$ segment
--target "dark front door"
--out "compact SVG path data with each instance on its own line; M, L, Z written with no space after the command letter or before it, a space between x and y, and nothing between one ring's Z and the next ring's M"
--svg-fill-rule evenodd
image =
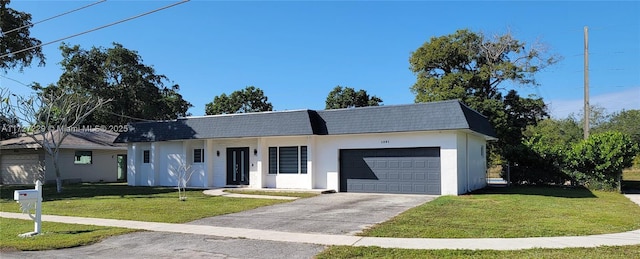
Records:
M249 185L249 147L243 148L227 148L227 185Z

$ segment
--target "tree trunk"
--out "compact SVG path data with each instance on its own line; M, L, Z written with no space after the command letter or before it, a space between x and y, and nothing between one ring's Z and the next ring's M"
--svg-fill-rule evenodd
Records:
M58 155L54 156L53 162L55 171L56 179L56 187L57 193L61 193L62 191L62 181L60 173L59 166L57 162L57 156Z
M62 191L62 179L58 176L56 176L56 187L57 193L61 193Z

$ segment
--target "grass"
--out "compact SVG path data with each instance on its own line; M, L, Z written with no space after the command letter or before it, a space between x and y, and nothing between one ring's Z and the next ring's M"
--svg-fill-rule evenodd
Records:
M532 249L509 251L485 250L424 250L402 249L389 249L377 247L364 247L334 246L327 249L315 257L319 259L332 258L545 258L549 259L592 258L600 258L604 259L613 258L640 258L640 245L632 246L612 246L592 248L541 249Z
M19 250L23 251L57 249L81 246L95 243L105 238L126 233L134 232L135 230L120 228L58 223L47 222L43 222L42 229L43 233L34 237L26 238L17 237L20 234L33 231L34 221L16 219L0 218L0 252L14 251Z
M279 191L274 191L252 190L241 190L227 189L223 191L226 192L240 194L260 195L277 196L296 197L303 198L307 198L314 197L320 194L317 193L309 192L301 192Z
M43 197L43 214L102 218L175 223L182 223L213 216L238 212L264 206L285 202L281 200L231 198L225 197L216 197L204 195L201 190L187 190L188 199L184 201L179 201L176 188L146 187L132 187L121 184L80 184L66 186L61 194L55 192L55 186L45 186ZM0 210L7 212L20 212L19 207L13 200L13 189L25 189L25 186L4 186L0 191Z
M640 207L630 201L622 195L612 192L589 191L583 188L535 187L511 187L507 188L489 188L469 195L455 196L442 196L430 202L409 210L388 221L366 230L360 235L368 236L389 237L446 238L502 238L586 235L623 232L640 228Z

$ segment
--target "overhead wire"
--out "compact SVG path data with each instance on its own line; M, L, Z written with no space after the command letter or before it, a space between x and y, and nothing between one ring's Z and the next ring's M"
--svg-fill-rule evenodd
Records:
M5 35L24 28L28 27L44 22L63 16L83 9L102 3L108 1L106 0L102 0L95 2L75 9L56 15L33 23L29 23L20 27L4 32L1 33Z
M9 53L1 55L0 58L3 58L8 56L13 55L27 51L44 46L82 35L95 31L119 24L151 14L156 12L176 6L190 1L191 0L184 0L165 6L143 13L111 23L104 25L88 30L68 36L44 43L27 48Z

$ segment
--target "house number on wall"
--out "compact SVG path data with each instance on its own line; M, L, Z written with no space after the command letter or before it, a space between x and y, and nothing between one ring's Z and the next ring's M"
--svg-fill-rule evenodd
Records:
M381 144L388 144L389 142L389 140L381 140Z

